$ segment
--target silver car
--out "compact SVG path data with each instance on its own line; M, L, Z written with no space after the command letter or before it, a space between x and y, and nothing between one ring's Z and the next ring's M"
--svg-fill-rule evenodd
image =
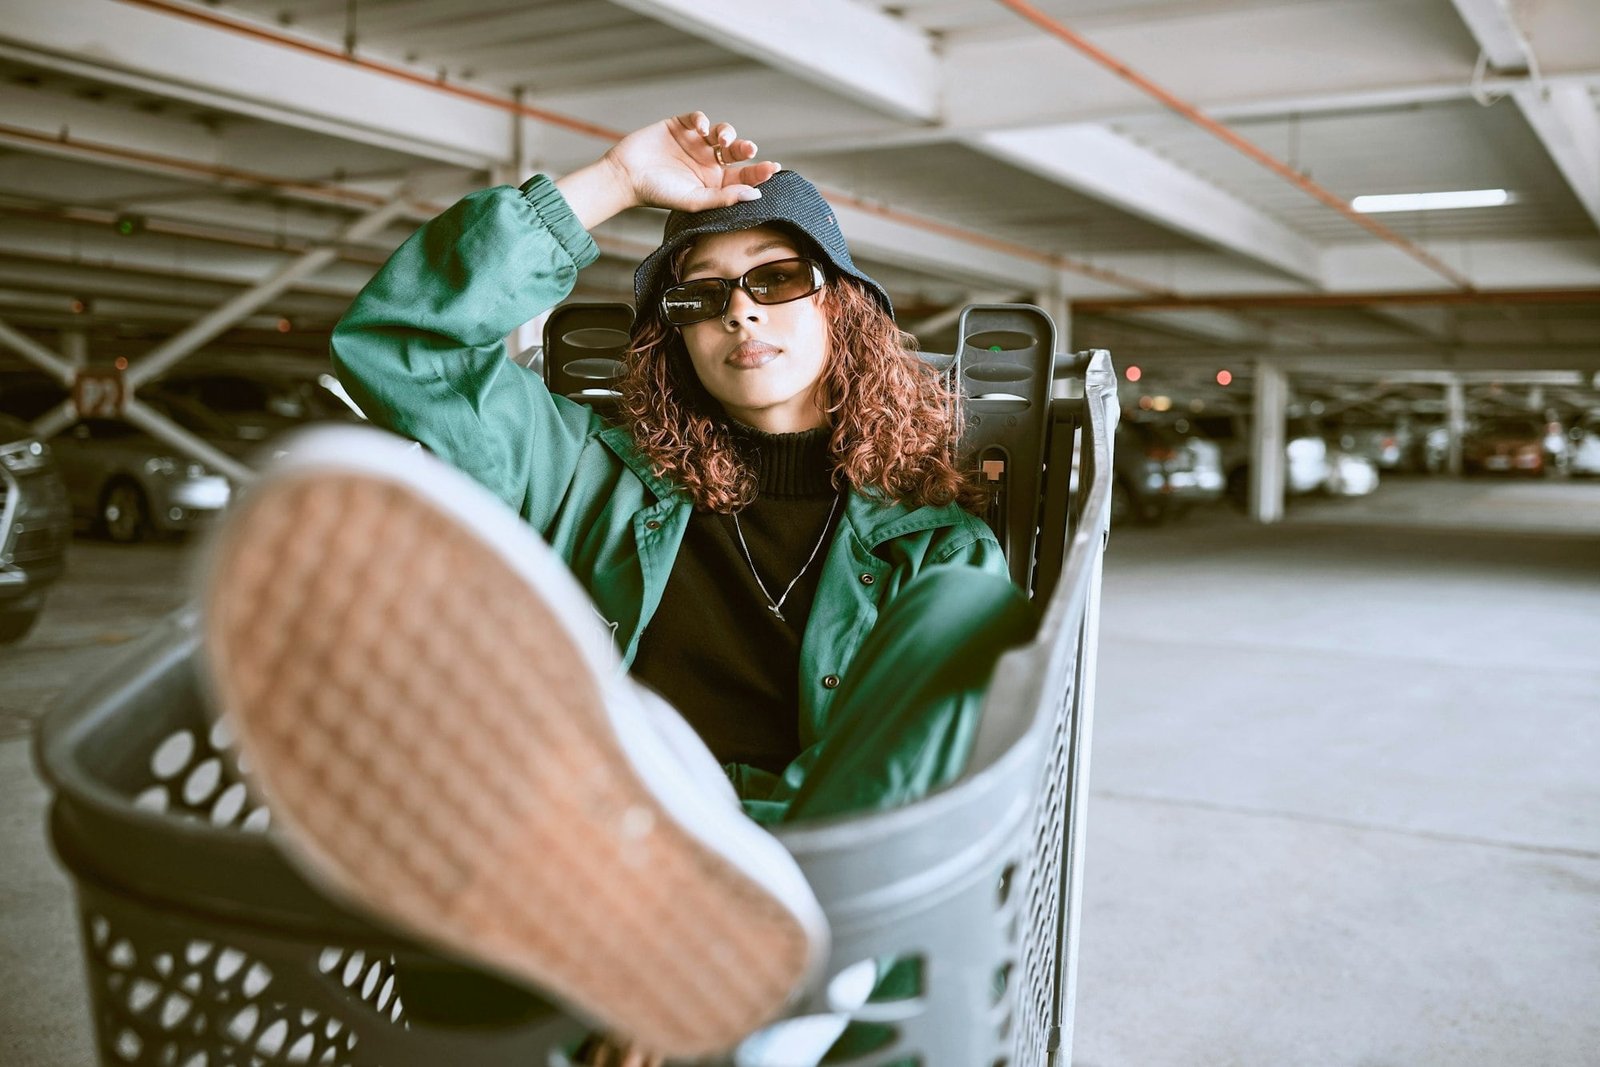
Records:
M228 480L200 463L184 457L168 445L121 421L85 420L52 441L76 518L92 527L98 533L120 543L136 542L154 534L182 532L222 511L230 501L232 489Z
M70 500L74 520L117 542L133 542L155 534L183 531L225 508L232 491L227 479L126 423L114 420L86 420L75 425L48 441ZM59 385L35 373L0 376L0 412L31 422L58 404L66 395ZM163 398L152 392L140 396L191 431L229 454L243 454L249 448L231 428L201 408L180 398Z

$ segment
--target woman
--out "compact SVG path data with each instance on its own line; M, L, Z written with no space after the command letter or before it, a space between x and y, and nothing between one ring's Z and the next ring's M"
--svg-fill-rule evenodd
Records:
M305 439L222 531L209 568L207 641L220 702L236 720L242 746L304 862L337 889L460 954L552 992L579 1012L657 1052L687 1056L724 1049L774 1015L826 957L826 925L792 859L748 818L765 824L901 805L952 781L963 767L995 657L1031 634L1032 616L986 526L959 504L974 494L953 463L958 427L945 389L902 344L886 292L854 266L830 209L809 182L755 158L757 146L697 111L641 129L571 176L475 193L420 229L373 278L333 333L333 360L347 389L375 424L423 444L442 464L379 435L345 430ZM562 298L597 252L586 231L635 204L672 208L662 244L635 273L637 312L618 427L559 397L503 356L502 337ZM353 764L375 785L369 794L337 779Z

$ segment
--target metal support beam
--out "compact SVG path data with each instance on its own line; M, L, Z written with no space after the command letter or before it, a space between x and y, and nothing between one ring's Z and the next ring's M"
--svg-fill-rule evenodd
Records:
M286 264L254 287L238 295L159 346L128 370L124 379L130 392L159 377L170 368L305 277L315 273L338 257L337 245L344 242L361 240L378 232L407 208L405 198L396 198L360 217L344 228L331 245L317 248Z
M1286 448L1285 417L1288 399L1288 377L1280 366L1262 361L1256 365L1251 434L1251 459L1249 489L1249 513L1254 521L1265 524L1280 522L1284 514Z
M78 412L73 398L69 397L35 420L31 427L33 434L42 440L47 440L78 421Z
M139 400L131 397L125 403L124 418L128 422L237 483L247 485L259 477L255 470L221 451Z
M25 359L38 366L64 385L70 386L75 378L75 370L71 363L56 353L16 330L0 319L0 343L10 348Z

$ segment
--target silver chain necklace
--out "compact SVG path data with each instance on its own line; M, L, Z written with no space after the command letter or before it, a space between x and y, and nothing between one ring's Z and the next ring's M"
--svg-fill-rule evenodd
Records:
M756 568L743 535L737 511L733 513L733 519L740 546L751 572L767 603L768 609L781 621L787 621L781 609L794 587L806 572L820 550L830 531L842 494L836 494L828 518L823 527L821 535L806 562L785 589L781 597L774 601L762 580Z

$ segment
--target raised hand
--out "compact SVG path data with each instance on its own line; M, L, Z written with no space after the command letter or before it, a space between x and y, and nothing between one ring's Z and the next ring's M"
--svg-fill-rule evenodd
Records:
M700 211L760 197L755 187L780 170L774 162L749 163L758 154L755 142L739 138L733 126L725 122L713 124L703 112L696 111L666 120L629 134L602 157L620 169L640 204L689 211Z
M556 182L586 228L630 206L650 206L689 211L700 211L760 197L756 187L781 169L777 162L751 162L758 152L754 142L739 138L733 126L724 122L713 124L703 112L695 111L658 122L629 134L604 154L599 161Z

